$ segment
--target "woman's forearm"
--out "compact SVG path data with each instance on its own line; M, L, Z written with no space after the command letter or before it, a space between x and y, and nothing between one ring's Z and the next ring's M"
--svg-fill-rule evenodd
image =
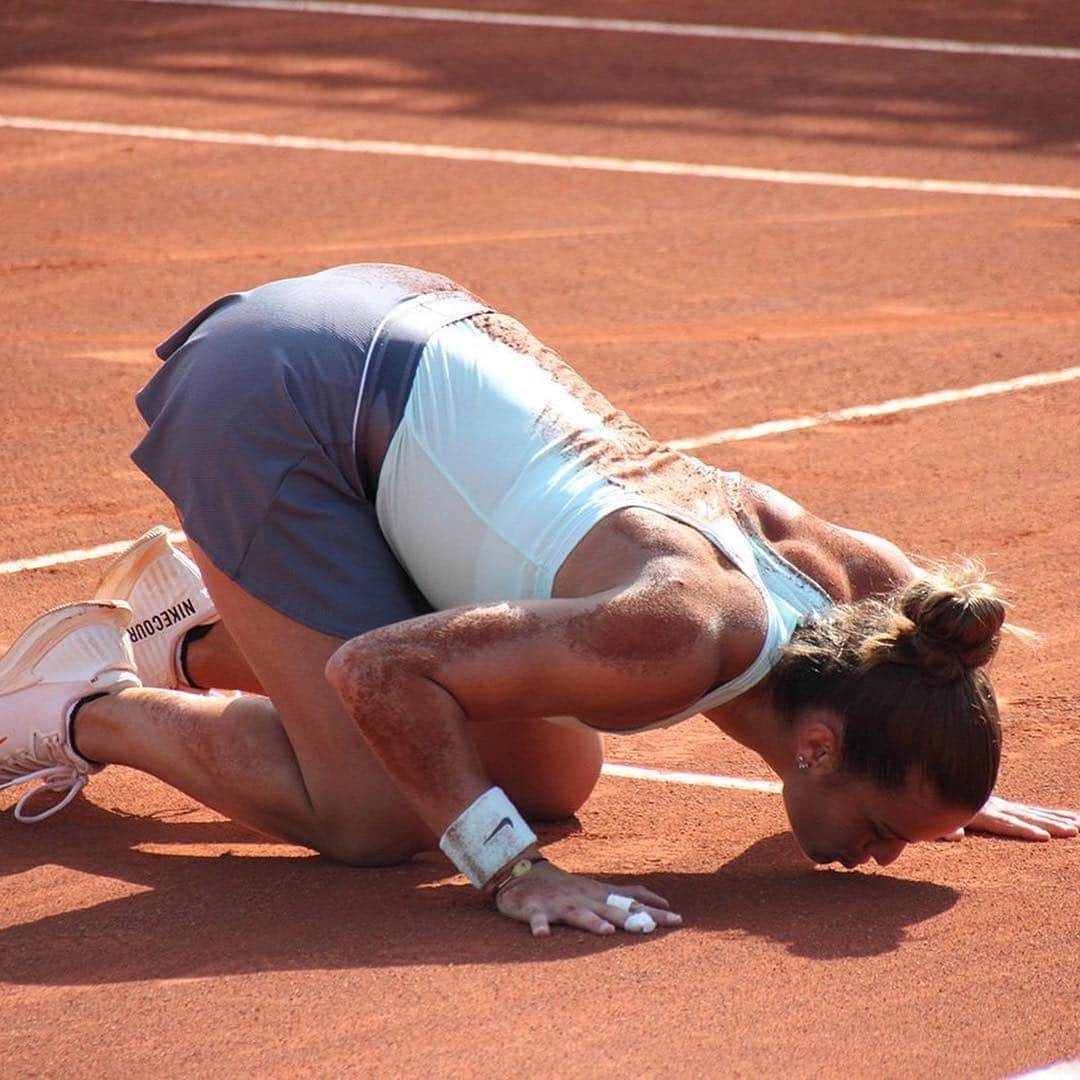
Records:
M328 663L325 674L383 766L436 836L440 836L467 806L491 786L473 742L468 733L465 714L453 695L423 672L400 649L387 650L360 637L343 645Z

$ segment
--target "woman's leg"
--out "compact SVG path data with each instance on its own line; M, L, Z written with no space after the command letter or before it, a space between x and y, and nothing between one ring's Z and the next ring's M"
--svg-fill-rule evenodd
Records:
M573 815L586 800L596 784L603 758L602 739L598 733L537 720L475 724L471 730L485 766L495 783L504 788L525 814L539 820L559 820ZM188 647L186 670L197 686L236 689L260 694L265 693L223 621Z
M527 816L541 820L559 820L573 815L586 800L596 784L603 759L602 739L598 733L539 720L521 720L502 723L473 724L471 730L485 766L495 783L502 787ZM263 690L224 622L218 622L203 636L188 645L185 668L189 676L197 686L241 690L262 694Z
M202 575L235 645L271 701L258 698L219 698L148 689L128 691L84 704L75 722L79 752L97 761L124 764L147 771L235 819L289 841L301 843L348 863L372 865L400 861L435 841L381 767L322 674L326 663L342 640L312 630L274 611L219 572L195 545L191 546Z
M304 844L345 861L364 864L393 862L432 844L434 840L383 771L323 677L324 664L341 640L313 631L277 613L223 576L193 544L200 571L224 619L188 645L184 666L195 684L270 695L273 703L253 698L226 699L154 690L131 691L84 705L77 722L79 750L95 760L132 766L147 771L231 817L276 836ZM572 815L585 801L596 782L603 756L599 734L535 720L473 725L473 735L493 781L503 787L528 817L556 821ZM238 642L229 626L242 627L243 643Z
M257 694L265 694L260 682L237 645L230 631L223 621L210 625L200 637L191 632L184 653L184 672L193 686L207 689L239 690Z
M471 730L485 767L493 782L503 788L527 818L552 822L570 817L584 804L596 784L603 760L602 738L599 733L585 729L553 724L543 720L521 720L471 725Z

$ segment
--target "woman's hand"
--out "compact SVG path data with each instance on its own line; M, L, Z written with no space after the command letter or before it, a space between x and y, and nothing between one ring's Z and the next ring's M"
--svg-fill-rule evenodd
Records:
M1043 808L1010 801L992 796L967 825L946 836L945 840L961 840L968 829L999 835L1038 841L1047 841L1055 837L1074 837L1080 832L1080 814L1074 811Z
M497 894L496 905L501 913L529 925L534 936L548 936L553 923L562 923L600 935L610 934L625 926L628 919L640 912L646 912L658 927L676 927L682 923L681 916L671 911L666 900L642 886L614 886L565 872L547 862L537 862L527 874L510 882ZM628 910L606 903L612 894L632 900ZM635 929L631 923L630 932L643 932Z

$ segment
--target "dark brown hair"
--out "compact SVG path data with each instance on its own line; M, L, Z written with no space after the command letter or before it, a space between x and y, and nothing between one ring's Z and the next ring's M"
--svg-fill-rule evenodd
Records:
M773 700L782 715L792 720L804 709L814 707L832 709L844 719L840 764L851 774L871 780L892 791L901 788L913 766L918 768L947 804L975 810L983 805L993 789L1000 761L1001 734L997 703L984 667L996 652L1005 620L1005 603L979 564L969 563L954 567L940 567L903 588L888 600L868 600L837 606L797 627L774 672Z

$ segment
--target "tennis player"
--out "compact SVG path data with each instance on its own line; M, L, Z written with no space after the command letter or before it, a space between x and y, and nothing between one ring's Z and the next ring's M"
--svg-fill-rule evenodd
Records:
M821 863L891 863L908 843L961 834L965 826L1033 839L1076 835L1078 815L992 799L1002 735L986 669L1005 627L1005 604L973 566L921 570L888 540L828 523L769 487L669 450L614 408L523 327L440 275L394 266L357 264L218 298L158 348L164 365L137 398L149 429L133 458L178 507L195 562L173 548L163 527L148 532L107 571L94 600L42 615L0 661L0 780L40 783L17 803L16 816L33 821L61 807L107 762L143 769L243 823L358 866L391 864L435 844L504 913L543 935L558 921L600 934L679 924L667 901L641 886L618 889L559 869L542 857L528 821L566 818L586 801L602 766L601 731L642 732L702 713L780 776L792 829L805 854ZM32 815L29 800L42 784L65 797ZM233 697L197 693L208 687L248 691Z

